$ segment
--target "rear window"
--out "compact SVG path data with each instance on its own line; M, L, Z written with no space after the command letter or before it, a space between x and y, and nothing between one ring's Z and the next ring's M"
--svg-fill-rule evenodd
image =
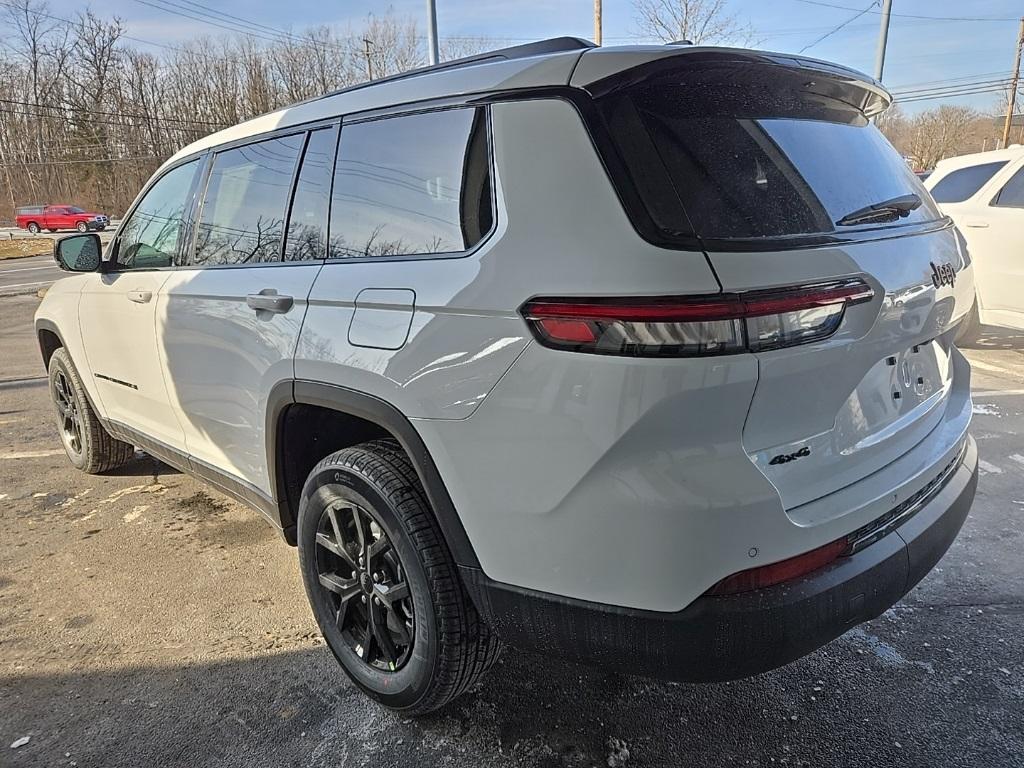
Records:
M808 77L775 66L751 73L751 68L687 66L620 89L597 99L599 109L633 184L653 222L666 238L698 236L707 239L760 239L832 233L932 220L941 217L917 178L900 155L858 109L841 100L806 91ZM852 212L908 195L919 195L922 204L905 217L848 225L837 223Z
M1000 161L971 166L952 171L938 180L932 188L931 193L934 199L940 203L953 203L962 202L968 199L978 192L998 171L1006 165L1006 161Z

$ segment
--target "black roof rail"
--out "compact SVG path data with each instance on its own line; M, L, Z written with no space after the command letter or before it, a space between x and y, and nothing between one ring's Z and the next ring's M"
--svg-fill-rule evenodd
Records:
M392 75L372 80L325 94L312 100L326 98L382 83L394 81L429 73L473 65L490 61L519 59L547 54L587 49L596 47L594 43L579 37L562 36L494 50L435 64L416 68Z

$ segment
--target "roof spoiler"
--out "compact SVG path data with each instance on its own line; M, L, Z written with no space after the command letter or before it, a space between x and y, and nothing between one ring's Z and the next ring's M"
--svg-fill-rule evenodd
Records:
M777 68L788 74L807 78L802 87L827 98L837 99L863 112L866 117L873 117L889 107L894 98L878 81L858 71L832 63L800 56L742 49L674 46L670 50L660 49L635 52L598 49L585 55L572 78L572 85L582 87L596 98L628 86L692 67L694 71L715 69L730 70ZM620 62L608 60L618 56L621 60L621 66L617 66ZM595 66L588 68L588 58ZM597 59L604 59L598 66Z

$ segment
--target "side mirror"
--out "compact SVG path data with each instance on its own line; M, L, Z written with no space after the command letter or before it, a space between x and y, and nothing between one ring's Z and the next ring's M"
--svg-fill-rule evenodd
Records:
M94 233L88 233L68 236L56 241L54 245L54 260L62 270L73 272L93 272L99 270L101 263L101 245L99 236Z

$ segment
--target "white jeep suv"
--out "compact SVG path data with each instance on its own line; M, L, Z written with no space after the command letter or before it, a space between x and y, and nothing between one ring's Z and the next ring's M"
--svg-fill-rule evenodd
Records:
M94 234L68 236L55 246L58 262L81 275L58 282L43 300L35 323L70 461L87 472L111 471L140 448L259 509L297 550L312 610L332 651L355 684L384 705L411 713L433 710L469 688L492 662L501 642L627 671L693 682L741 678L788 663L890 607L929 571L954 540L975 494L977 456L970 426L969 367L952 342L974 294L969 260L947 219L870 120L891 101L879 84L849 69L793 55L681 46L603 48L566 38L499 51L370 83L261 116L185 147L159 170L131 208L105 254Z

